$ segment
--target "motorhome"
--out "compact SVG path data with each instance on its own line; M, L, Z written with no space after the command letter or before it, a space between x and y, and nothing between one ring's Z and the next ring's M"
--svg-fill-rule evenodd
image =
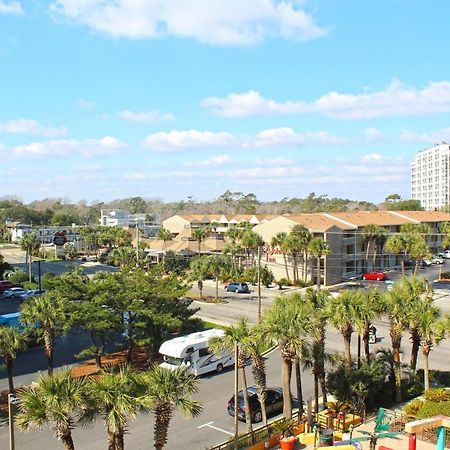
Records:
M185 367L188 373L198 376L213 371L220 372L226 367L234 364L234 359L231 353L214 354L209 347L209 341L214 337L220 337L224 336L224 331L219 329L212 329L194 333L185 336L174 338L163 343L158 351L163 357L165 361L159 365L171 370L181 367Z

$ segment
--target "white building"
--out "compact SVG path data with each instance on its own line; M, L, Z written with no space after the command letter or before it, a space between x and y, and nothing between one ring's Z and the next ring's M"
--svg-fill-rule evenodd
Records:
M449 205L450 193L450 145L444 142L427 149L425 149L417 153L411 165L411 180L412 198L420 201L422 207L427 210L434 210Z
M127 227L131 226L135 227L137 225L144 237L155 237L158 231L161 227L160 218L158 214L153 214L151 217L144 213L129 214L129 211L120 209L111 209L107 210L101 210L100 225L110 227Z

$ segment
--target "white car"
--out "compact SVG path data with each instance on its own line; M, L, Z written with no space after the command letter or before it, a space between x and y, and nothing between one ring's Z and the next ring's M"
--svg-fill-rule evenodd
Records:
M432 257L431 260L433 264L444 264L445 262L444 258L441 256L437 255Z
M25 289L20 287L14 287L4 291L3 296L6 298L18 298L22 295L28 293L28 290Z
M448 249L438 254L438 256L439 256L445 259L450 259L450 250Z

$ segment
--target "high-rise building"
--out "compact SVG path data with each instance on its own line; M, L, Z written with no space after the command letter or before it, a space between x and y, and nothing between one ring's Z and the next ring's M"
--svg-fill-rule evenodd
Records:
M421 206L427 210L435 210L443 207L449 205L450 193L450 145L444 142L418 152L411 165L411 180L412 198L420 201Z

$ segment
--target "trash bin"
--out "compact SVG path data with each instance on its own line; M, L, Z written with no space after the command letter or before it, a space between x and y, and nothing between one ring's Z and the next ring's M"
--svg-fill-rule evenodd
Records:
M324 430L320 430L319 439L319 447L329 447L333 446L333 430L331 429L322 429Z

